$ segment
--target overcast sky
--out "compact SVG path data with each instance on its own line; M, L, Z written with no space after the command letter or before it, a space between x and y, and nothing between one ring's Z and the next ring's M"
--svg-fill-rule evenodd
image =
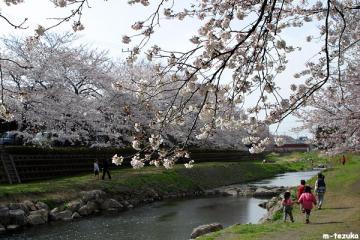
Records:
M111 0L107 1L97 0L90 1L90 8L84 9L83 20L85 26L85 30L79 33L81 43L87 43L92 47L104 50L109 50L110 57L124 59L127 55L122 51L128 49L127 45L122 44L121 40L123 35L131 33L131 25L137 20L144 20L151 12L154 6L144 7L141 5L129 6L126 0ZM61 17L67 16L70 12L70 8L57 8L48 0L25 0L23 4L15 6L8 7L1 0L0 5L1 13L15 23L22 22L25 17L28 18L26 30L16 30L12 28L2 20L0 24L0 31L5 38L9 34L26 36L34 34L34 29L40 24L46 27L56 22L48 18ZM305 40L306 36L311 35L315 35L317 27L309 24L302 28L286 30L285 35L288 44L301 47L303 51L290 54L288 59L289 63L286 71L279 76L280 93L285 96L289 96L289 86L293 79L294 73L301 71L304 67L304 63L316 54L319 50L320 45L313 42L308 44ZM193 46L188 39L196 33L199 22L194 19L188 19L182 22L176 21L169 21L164 19L155 36L150 43L154 43L166 49L172 49L181 50ZM294 117L289 117L283 121L276 134L285 134L297 137L308 133L305 132L299 133L294 133L290 131L293 127L300 126ZM62 32L71 30L72 20L56 28L54 31L58 32ZM180 6L190 1L182 1L177 7L182 8L186 5ZM270 128L274 131L277 127L273 126Z

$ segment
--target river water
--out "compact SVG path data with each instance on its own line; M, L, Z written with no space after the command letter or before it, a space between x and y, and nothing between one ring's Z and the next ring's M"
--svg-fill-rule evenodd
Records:
M218 222L226 227L238 223L257 223L260 218L267 212L257 205L264 200L248 197L214 197L212 198L205 198L185 200L171 200L154 203L115 215L102 215L94 217L86 218L68 223L55 223L31 228L21 233L12 235L4 238L11 240L95 240L101 239L112 240L181 240L188 239L193 228L203 224ZM263 180L251 183L255 185L278 186L293 186L298 185L301 179L307 180L316 174L316 171L309 171L305 172L296 172L281 174L273 178Z

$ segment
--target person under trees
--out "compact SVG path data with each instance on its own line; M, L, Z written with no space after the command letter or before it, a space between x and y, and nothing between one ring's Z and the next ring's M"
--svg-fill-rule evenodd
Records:
M318 209L320 209L322 208L323 200L324 202L324 197L326 190L325 176L321 173L320 174L319 172L318 177L315 183L315 192L317 196L318 200L317 198L318 205Z
M110 169L110 165L108 160L107 159L103 159L102 164L102 180L105 180L105 175L107 174L109 179L111 180Z
M293 212L292 214L293 209L293 205L294 203L291 199L291 193L288 191L284 193L284 199L282 201L283 210L284 218L284 222L286 222L288 215L292 223L293 221L294 223Z
M344 154L343 154L341 158L341 161L342 165L345 165L346 161L346 158Z
M330 0L313 1L255 0L238 1L238 0L190 1L187 6L179 8L176 1L159 0L151 2L147 0L129 0L128 3L134 5L153 6L155 10L148 18L135 22L132 26L132 32L123 36L122 40L124 44L132 44L127 62L132 65L140 58L145 58L154 65L156 72L153 78L157 80L149 83L136 79L131 90L136 93L143 104L153 102L165 91L168 95L169 103L164 110L156 112L151 128L153 132L151 137L135 140L132 145L151 156L137 155L135 161L148 162L155 156L159 156L158 161L163 165L170 165L187 154L184 150L188 144L191 137L206 139L217 129L243 129L251 136L244 138L245 144L251 144L250 153L263 152L272 141L267 137L259 136L265 126L278 123L298 109L312 103L311 98L317 93L323 91L327 96L338 89L346 99L346 80L349 75L345 73L354 60L353 51L359 44L360 34L358 22L360 18L360 6L357 0L338 1ZM307 62L304 70L295 74L292 83L290 96L282 96L279 92L279 76L287 67L287 54L300 49L296 46L291 46L286 40L286 30L292 28L301 28L309 24L319 25L318 35L314 36L303 36L308 41L318 41L322 46L318 54ZM185 21L189 18L197 19L201 25L197 33L189 39L193 47L183 51L169 50L157 45L146 46L161 25L161 21L172 20ZM40 24L35 30L35 36L27 39L35 45L46 32L69 20L73 20L73 31L80 31L87 25L81 20L82 12L91 5L91 0L52 0L56 7L72 9L71 14L62 18L55 18L56 22L48 26ZM188 117L192 123L186 127L188 133L185 139L175 147L161 149L164 135L163 130L182 121ZM349 150L356 150L356 128L349 132L350 137L342 141ZM6 0L7 5L20 4L21 0ZM16 60L2 57L1 61L17 64ZM1 15L11 25L20 29L24 23L17 25ZM255 95L258 100L248 106L246 102ZM223 81L227 72L231 76L227 84ZM339 126L330 126L331 131L339 132ZM357 119L356 110L348 120ZM191 100L196 96L200 100L193 104ZM238 111L244 112L245 118L240 117ZM4 113L8 112L3 101ZM358 103L358 99L354 99L354 103Z
M94 174L98 181L99 179L99 177L100 169L98 160L96 159L94 162L93 166L94 170Z
M303 192L304 192L305 187L306 183L306 181L304 180L300 180L300 184L297 188L297 194L296 192L297 200L298 200Z
M302 193L302 194L298 200L298 201L302 206L303 211L305 214L305 221L307 224L310 223L310 216L313 205L316 205L317 203L315 196L312 194L310 186L305 186L304 193Z

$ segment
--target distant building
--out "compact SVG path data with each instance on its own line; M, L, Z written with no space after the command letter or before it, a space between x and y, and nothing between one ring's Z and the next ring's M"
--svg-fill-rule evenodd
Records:
M300 143L295 143L293 144L285 144L281 146L275 146L273 150L276 152L294 152L292 151L306 152L311 150L311 146L310 144Z

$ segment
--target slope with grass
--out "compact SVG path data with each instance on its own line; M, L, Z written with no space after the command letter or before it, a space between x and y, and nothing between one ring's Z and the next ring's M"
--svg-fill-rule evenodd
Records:
M271 177L279 173L287 171L297 171L308 167L308 154L291 153L286 155L271 154L267 156L268 160L272 159L273 163L262 164L261 161L233 162L216 162L196 164L192 169L186 169L181 165L177 165L173 170L166 170L162 168L148 167L139 170L131 169L118 169L112 172L112 180L107 180L103 181L95 179L92 174L81 175L70 177L66 177L44 181L33 182L13 185L4 184L0 185L0 203L18 202L26 199L47 202L51 207L68 201L77 197L80 191L97 189L101 189L111 195L131 195L130 197L146 195L146 192L155 191L162 196L186 192L195 192L204 189L214 188L220 186L256 180ZM296 158L300 161L286 162L286 158L290 159Z
M325 172L327 187L323 209L313 211L310 220L311 224L304 224L304 216L300 212L298 207L294 206L294 211L295 223L283 223L281 219L270 223L262 224L255 224L235 225L218 232L199 238L201 240L234 240L238 239L245 240L262 239L260 240L276 239L280 240L295 239L307 240L318 239L322 239L323 234L346 233L356 233L360 235L360 203L360 155L349 156L349 161L345 166L339 165L335 165L332 169ZM311 183L313 185L314 179Z

